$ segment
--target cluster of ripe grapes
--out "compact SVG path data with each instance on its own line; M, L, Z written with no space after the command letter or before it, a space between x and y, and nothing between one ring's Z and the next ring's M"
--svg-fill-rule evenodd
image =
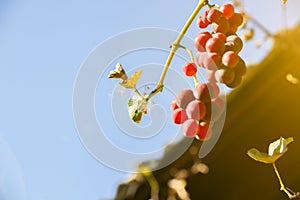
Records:
M223 101L219 96L220 91L217 82L222 83L231 88L237 87L241 82L243 77L246 73L247 69L244 61L238 54L241 50L243 46L241 38L236 35L237 28L243 24L243 15L239 13L235 12L233 5L229 3L223 5L218 9L214 8L207 10L198 18L197 23L200 28L206 28L211 24L213 32L203 31L198 33L194 39L194 45L197 51L196 63L190 62L184 64L183 69L183 73L187 76L196 76L197 70L197 65L206 69L206 77L209 82L196 84L194 90L188 89L184 89L180 91L172 102L171 107L173 111L172 117L174 124L182 124L183 133L188 137L195 137L200 140L205 140L209 138L211 134L211 128L213 124L221 115L225 106Z

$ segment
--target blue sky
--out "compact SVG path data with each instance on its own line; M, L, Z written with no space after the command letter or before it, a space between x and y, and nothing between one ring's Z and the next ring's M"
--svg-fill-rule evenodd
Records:
M163 1L155 0L108 1L98 0L81 1L77 0L73 1L67 0L63 1L13 0L0 0L0 89L1 93L0 108L0 167L0 200L48 200L53 199L60 200L86 200L109 199L113 197L118 183L126 178L127 174L116 171L103 165L92 157L83 146L77 134L73 118L72 107L73 86L80 66L94 48L109 37L131 29L143 27L160 27L179 31L198 1L192 0L167 0ZM250 12L271 30L276 32L281 26L280 2L275 0L262 1L244 1ZM258 50L253 47L253 43L249 43L242 52L242 56L249 62L258 61L268 49L267 44ZM297 2L291 0L288 9L288 20L290 25L294 25L299 18ZM198 30L194 25L187 34L192 38ZM221 4L226 1L216 1Z

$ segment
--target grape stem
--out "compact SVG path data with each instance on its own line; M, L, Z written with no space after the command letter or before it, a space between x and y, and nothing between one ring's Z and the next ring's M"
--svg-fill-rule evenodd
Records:
M275 172L279 181L280 185L280 190L285 192L288 196L291 200L292 199L296 198L300 196L300 193L299 192L295 192L289 188L285 186L282 180L278 170L276 166L275 162L272 164Z
M181 44L180 43L187 31L193 21L198 14L202 7L209 5L208 0L199 0L199 2L182 29L180 33L173 44L171 46L171 50L168 57L163 70L160 78L154 90L153 89L149 95L148 95L146 99L148 100L154 96L159 92L162 92L164 86L163 85L164 80L170 65L173 58L176 52L181 46Z

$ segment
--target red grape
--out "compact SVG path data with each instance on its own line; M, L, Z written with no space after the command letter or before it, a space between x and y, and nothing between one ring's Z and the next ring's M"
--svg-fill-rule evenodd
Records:
M226 40L226 35L224 33L218 32L216 33L215 33L211 36L221 39L225 44Z
M188 62L184 64L182 69L184 74L187 76L193 76L195 75L197 71L197 67L195 63L191 62Z
M199 66L204 67L204 62L206 58L207 54L207 52L198 52L196 55L196 61Z
M228 20L226 18L222 17L221 17L218 22L219 23L213 23L212 25L212 29L216 32L221 32L225 34L229 31L229 29L230 25Z
M221 12L223 17L227 18L231 17L234 13L234 6L232 4L228 3L224 4L223 4L220 9L220 13Z
M241 58L240 58L238 63L236 67L234 68L236 76L244 76L246 74L247 70L246 64L245 63L243 59Z
M235 76L234 80L232 82L226 85L230 88L235 88L240 85L242 81L242 77L240 76Z
M215 75L215 71L213 70L209 70L207 69L205 73L206 73L206 77L209 82L216 82Z
M188 137L194 137L199 131L200 126L198 122L195 120L193 119L189 119L187 120L183 123L182 128L184 135Z
M181 108L185 109L189 102L190 102L195 99L193 91L189 89L184 89L182 90L178 93L176 97L176 101L180 108Z
M195 136L196 138L197 139L201 141L208 140L211 136L211 131L209 125L209 123L207 122L200 122L197 132L197 135Z
M219 88L216 83L210 82L206 83L201 83L197 84L195 88L194 93L195 98L203 102L210 102L212 98L216 98L219 94Z
M187 114L185 109L179 108L178 108L174 110L172 114L172 119L175 124L181 124L185 122L188 118Z
M224 42L220 39L218 38L212 37L207 40L205 48L207 52L214 52L219 54L222 55L223 51L224 53L225 47Z
M230 26L236 27L240 27L238 26L242 25L244 18L242 14L240 13L234 13L228 20L230 24Z
M228 51L224 53L222 57L222 62L226 67L230 68L234 68L238 63L240 58L239 57L234 51Z
M177 103L175 97L170 104L171 109L174 110L180 107L178 105Z
M207 20L211 23L215 22L216 24L220 19L221 15L222 15L220 11L216 9L213 9L209 10L209 11L207 15Z
M219 67L220 69L222 57L218 54L216 53L206 53L206 55L204 59L203 66L207 69L216 71L214 70L217 70Z
M187 106L186 110L188 118L193 118L191 119L199 120L203 119L204 115L205 117L206 112L206 108L204 103L200 101L196 100L192 101L191 101Z
M226 84L226 85L231 83L234 80L235 76L235 71L233 69L227 68L225 69L220 69L216 71L215 76L216 80L219 82Z
M204 32L202 32L198 33L194 39L194 45L196 49L200 52L201 52L205 51L205 47L208 40L212 37L211 33L210 33L206 31Z

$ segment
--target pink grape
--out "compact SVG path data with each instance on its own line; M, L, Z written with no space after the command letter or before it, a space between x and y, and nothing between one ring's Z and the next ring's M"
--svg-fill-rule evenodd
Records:
M188 118L187 114L185 109L179 108L175 109L172 113L172 119L175 124L181 124L185 122Z
M216 98L219 94L219 88L216 83L210 82L206 83L201 83L197 84L194 90L194 94L195 98L203 102L210 102L212 98Z
M187 120L183 123L182 128L183 132L186 137L194 137L198 134L200 126L198 122L195 120L193 119L189 119Z
M179 108L179 107L177 103L175 98L171 101L170 106L172 110L174 110L178 108Z
M195 99L193 91L189 89L184 89L182 90L178 93L176 97L176 101L180 108L186 109L186 107L189 103L190 102Z
M191 101L187 106L186 110L188 118L193 118L191 119L199 120L203 119L204 115L205 117L206 112L206 108L204 103L200 101L196 100L192 101Z
M219 67L220 69L222 57L219 54L215 53L207 53L204 59L203 65L206 69L213 70L217 70Z

